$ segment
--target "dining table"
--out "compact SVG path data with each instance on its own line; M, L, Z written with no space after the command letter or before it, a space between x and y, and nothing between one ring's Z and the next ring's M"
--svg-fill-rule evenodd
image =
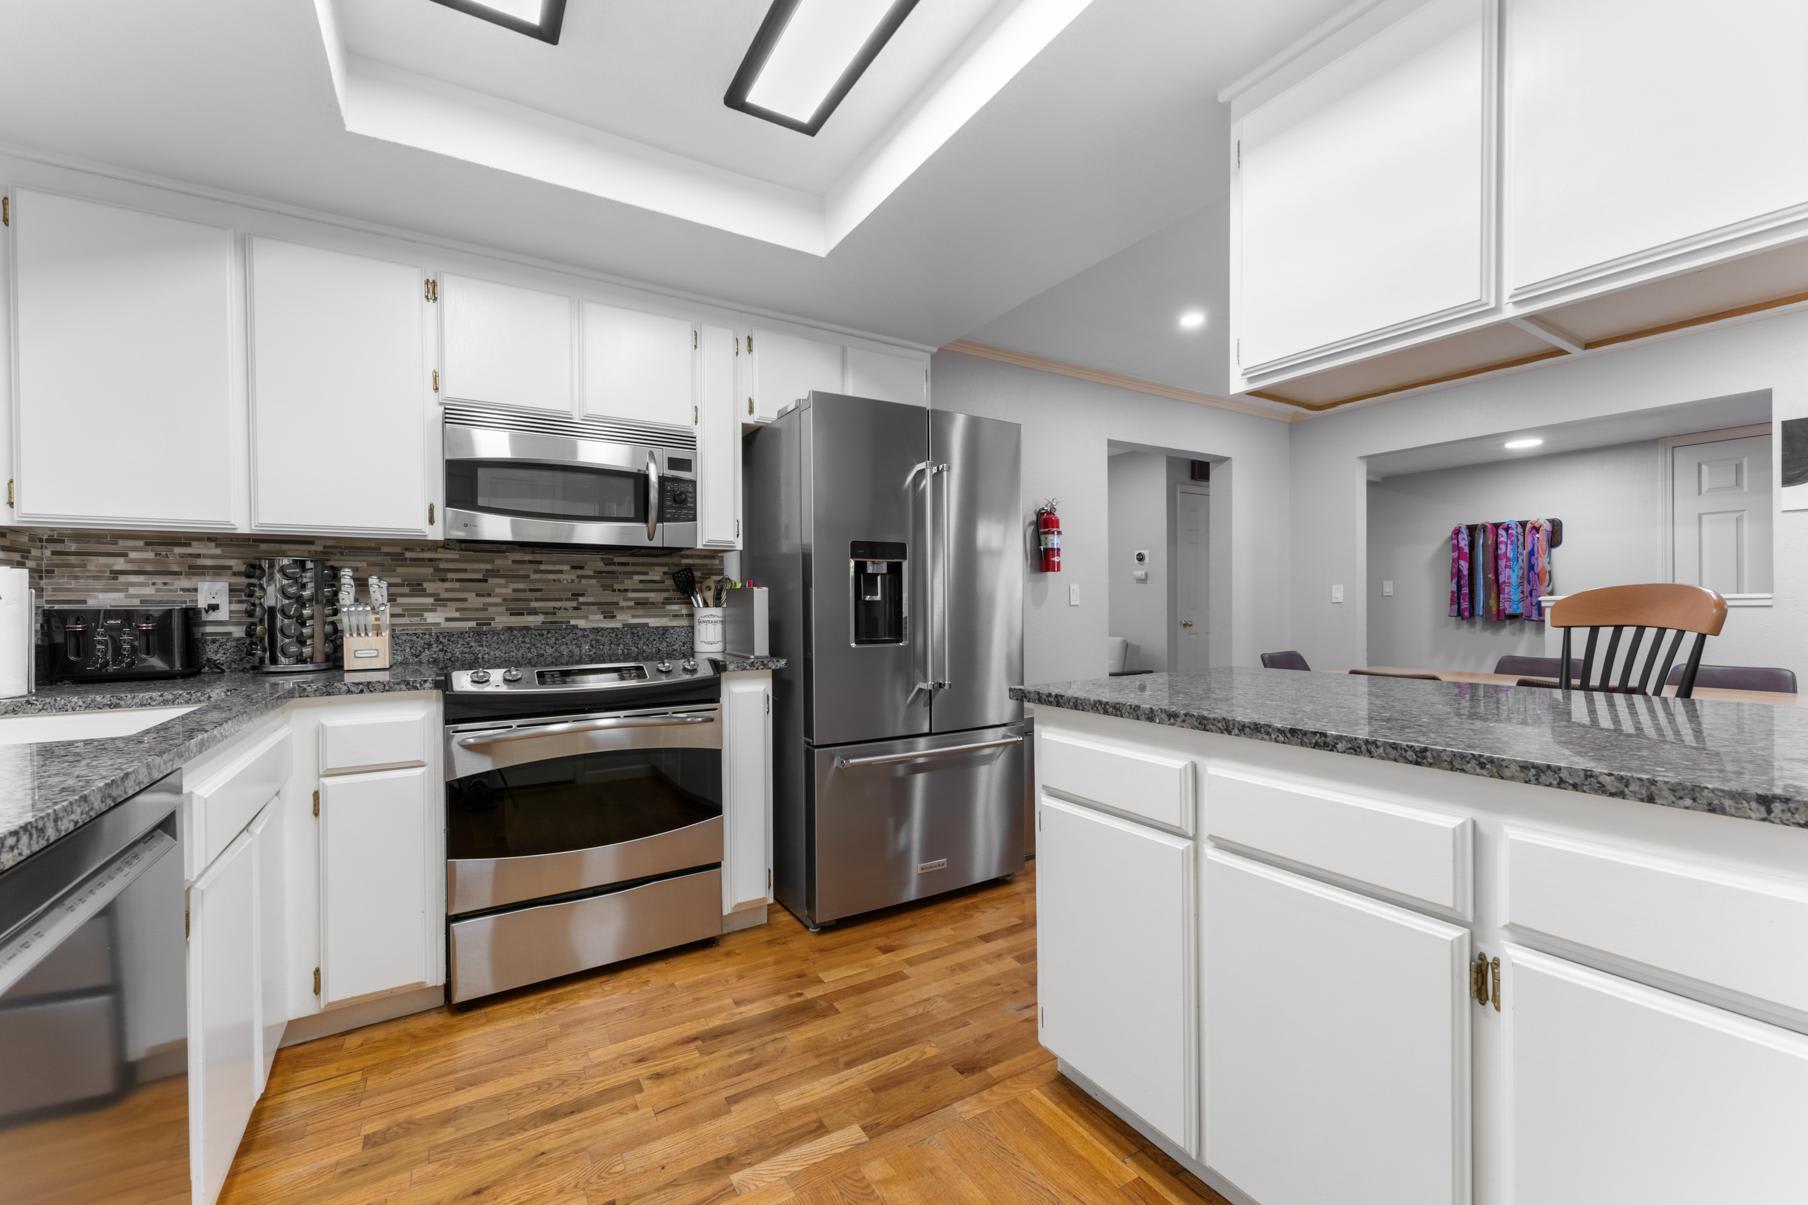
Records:
M1387 666L1368 666L1365 672L1381 676L1395 676L1432 675L1445 682L1518 686L1525 681L1528 689L1555 689L1558 685L1554 678L1548 687L1528 685L1532 680L1523 675L1434 668ZM1800 705L1804 696L1792 693L1715 688L1697 686L1690 697L1699 700L1714 700L1788 706ZM1667 685L1664 694L1674 695L1676 687Z

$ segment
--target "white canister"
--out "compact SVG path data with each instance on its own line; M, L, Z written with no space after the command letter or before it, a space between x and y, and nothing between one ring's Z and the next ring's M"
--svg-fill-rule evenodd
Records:
M725 609L720 607L694 608L694 651L699 654L719 654L725 651Z

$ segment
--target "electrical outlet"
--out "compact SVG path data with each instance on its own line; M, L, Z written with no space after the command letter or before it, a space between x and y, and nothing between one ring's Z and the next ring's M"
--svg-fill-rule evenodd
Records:
M1394 581L1390 579L1385 579L1382 584L1382 593L1384 597L1392 597L1395 593Z
M230 607L230 584L226 582L200 582L197 587L197 600L205 619L219 620L227 618Z
M1333 584L1331 587L1331 602L1335 604L1342 604L1344 601L1344 586L1341 584Z
M1068 601L1070 606L1075 607L1080 606L1079 591L1077 583L1070 583L1068 593Z

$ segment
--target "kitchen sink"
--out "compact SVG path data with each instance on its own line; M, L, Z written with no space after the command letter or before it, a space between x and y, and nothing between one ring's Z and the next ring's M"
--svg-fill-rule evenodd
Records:
M0 746L101 739L133 735L195 710L197 705L127 708L77 712L23 715L0 717Z

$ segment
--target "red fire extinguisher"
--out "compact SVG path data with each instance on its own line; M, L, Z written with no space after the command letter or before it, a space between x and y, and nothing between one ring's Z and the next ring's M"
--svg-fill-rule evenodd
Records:
M1061 524L1056 508L1057 500L1051 499L1037 509L1037 525L1040 568L1043 572L1058 573L1061 568Z

